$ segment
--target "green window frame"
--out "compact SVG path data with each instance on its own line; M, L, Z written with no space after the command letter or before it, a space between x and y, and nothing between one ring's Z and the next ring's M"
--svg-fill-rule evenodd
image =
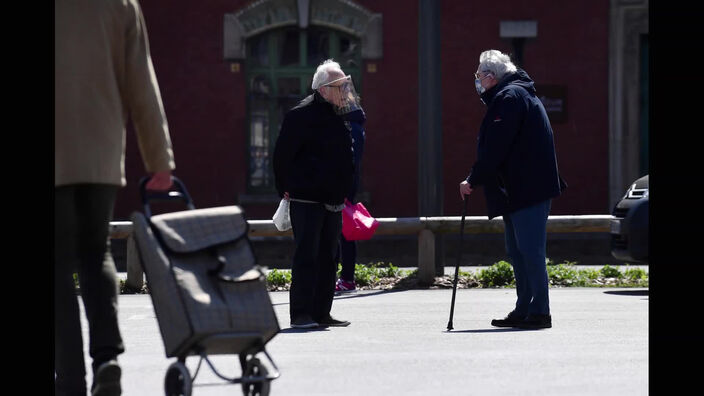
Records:
M362 87L361 74L361 42L359 38L341 31L318 26L311 26L306 29L295 27L286 27L268 31L247 39L247 55L245 63L245 76L247 83L247 125L248 139L247 162L247 192L253 194L269 194L275 192L273 169L273 150L284 114L301 100L312 93L311 84L313 75L318 65L326 59L331 58L339 63L345 73L352 76L357 91L361 94Z

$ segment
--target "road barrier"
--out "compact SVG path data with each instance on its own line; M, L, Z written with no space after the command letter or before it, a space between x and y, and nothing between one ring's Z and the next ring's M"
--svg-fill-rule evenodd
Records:
M442 217L377 218L380 224L374 235L418 235L418 275L421 282L431 283L435 275L435 234L455 234L460 232L461 216ZM548 217L547 226L547 233L582 233L597 232L602 233L610 231L611 215L557 215ZM141 289L143 282L143 274L134 240L131 236L132 230L132 223L128 221L110 222L110 237L116 239L127 239L127 253L126 258L127 276L126 285L137 290ZM490 233L504 233L503 219L499 217L490 220L485 216L465 216L465 233L475 234ZM250 237L292 236L292 231L278 231L271 220L248 220Z

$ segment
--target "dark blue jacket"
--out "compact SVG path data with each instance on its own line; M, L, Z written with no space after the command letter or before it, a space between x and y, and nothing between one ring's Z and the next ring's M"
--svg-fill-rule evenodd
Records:
M344 204L344 199L351 190L353 184L354 162L351 136L341 117L336 114L332 106L321 97L319 93L315 92L302 100L299 104L285 114L275 146L273 160L275 183L279 196L283 196L284 192L289 192L290 197L335 205Z
M515 73L506 75L500 83L483 93L480 98L487 106L487 111L480 127L477 158L467 179L471 187L483 186L486 199L489 219L494 218L560 195L566 185L559 176L552 129L547 115L542 103L536 96L533 82L525 71L520 69Z
M346 114L342 116L343 120L349 122L350 126L350 131L353 143L354 163L354 169L353 184L350 192L348 193L347 198L350 202L355 203L355 197L360 187L361 169L361 164L363 155L365 140L366 139L364 125L366 118L364 111L360 109Z

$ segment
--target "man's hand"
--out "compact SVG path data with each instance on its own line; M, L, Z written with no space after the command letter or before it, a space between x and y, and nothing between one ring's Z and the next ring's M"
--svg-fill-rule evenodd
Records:
M464 180L459 184L460 194L463 201L465 199L465 195L468 196L472 193L473 190L469 184L466 180Z
M145 186L147 190L158 191L163 191L167 190L171 187L173 183L171 177L171 171L155 172Z

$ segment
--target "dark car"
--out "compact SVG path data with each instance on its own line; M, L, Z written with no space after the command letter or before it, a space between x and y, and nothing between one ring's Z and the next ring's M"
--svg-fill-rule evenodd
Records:
M624 196L616 205L613 210L610 228L611 238L611 253L617 259L629 262L648 262L649 246L649 176L647 175L638 179L629 187Z

